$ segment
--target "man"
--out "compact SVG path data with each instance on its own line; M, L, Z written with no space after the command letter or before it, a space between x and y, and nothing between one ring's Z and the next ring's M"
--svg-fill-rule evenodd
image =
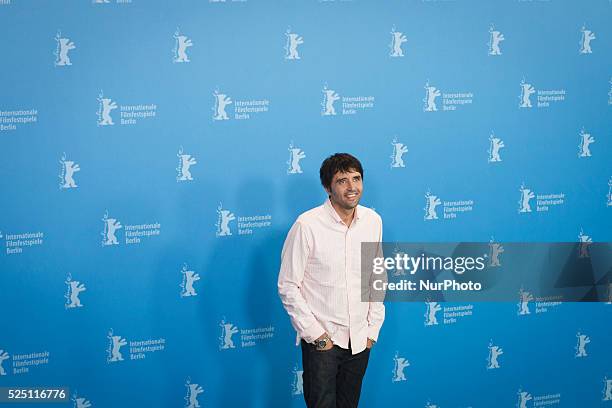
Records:
M302 348L304 398L309 408L357 407L361 390L362 381L368 362L370 350L377 340L385 315L383 302L362 301L361 262L361 242L382 242L382 219L376 212L359 204L363 189L363 170L360 162L350 154L338 153L326 158L320 169L320 180L328 195L323 204L300 215L290 230L283 246L278 284L279 295L297 333L297 342Z

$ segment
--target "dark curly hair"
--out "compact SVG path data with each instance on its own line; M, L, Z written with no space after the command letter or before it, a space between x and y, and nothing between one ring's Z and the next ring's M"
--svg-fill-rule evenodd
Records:
M347 153L335 153L324 160L320 169L320 177L321 183L326 190L331 190L331 183L334 176L337 172L344 172L355 171L360 173L363 180L363 169L359 160L353 156Z

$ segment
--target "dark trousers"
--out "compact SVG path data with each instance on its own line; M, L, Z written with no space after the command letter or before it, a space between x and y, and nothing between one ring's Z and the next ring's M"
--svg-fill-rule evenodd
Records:
M343 349L335 345L328 351L317 351L315 345L301 341L303 369L303 388L305 401L308 408L357 408L360 395L363 377L369 360L370 348L352 356L349 343L349 349Z

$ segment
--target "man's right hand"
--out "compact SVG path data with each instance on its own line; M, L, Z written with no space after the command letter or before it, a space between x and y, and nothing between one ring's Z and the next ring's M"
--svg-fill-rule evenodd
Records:
M326 351L331 349L332 347L333 349L333 343L329 335L325 332L320 337L316 339L318 341L324 339L326 336L328 340L325 348L321 349L316 348L318 349L316 350L322 351Z

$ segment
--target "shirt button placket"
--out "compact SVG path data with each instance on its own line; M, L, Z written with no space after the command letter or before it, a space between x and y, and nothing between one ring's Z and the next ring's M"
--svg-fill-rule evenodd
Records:
M352 320L351 306L350 285L349 281L350 273L351 262L350 253L351 240L350 233L350 225L346 228L345 239L345 275L346 289L347 301L349 320L349 339L354 338L352 331L354 327Z

